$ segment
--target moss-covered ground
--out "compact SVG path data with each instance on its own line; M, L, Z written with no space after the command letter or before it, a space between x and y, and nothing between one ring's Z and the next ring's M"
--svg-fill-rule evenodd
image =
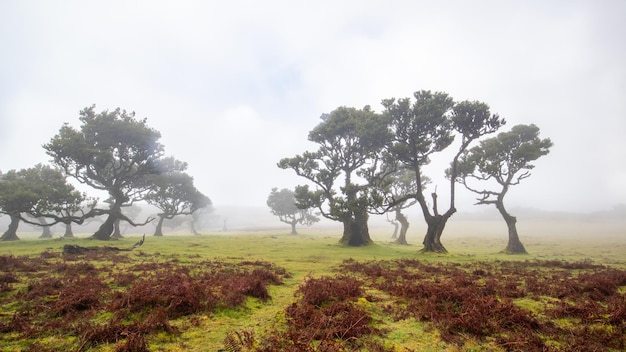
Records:
M0 351L50 350L141 351L298 350L305 343L310 350L453 351L524 350L518 343L534 343L548 350L564 350L582 341L557 335L578 333L583 322L588 334L607 339L617 351L626 341L619 333L626 329L626 291L620 278L626 267L626 239L618 230L605 236L561 233L550 238L539 231L522 239L529 255L507 255L499 252L506 246L506 238L452 228L454 234L443 239L450 254L422 254L416 238L409 247L392 243L385 229L373 229L374 245L357 248L338 245L339 229L304 229L294 236L280 229L195 235L173 234L162 237L147 237L141 248L108 256L63 256L64 245L131 247L140 235L127 235L125 239L108 243L81 238L57 240L40 240L26 234L21 241L0 243L0 330ZM498 314L500 325L517 318L508 330L501 331L486 320L479 331L468 327ZM615 292L599 290L588 278L613 272L603 279L606 287L618 281ZM318 303L308 306L307 295L323 286L326 292ZM104 285L91 295L69 295L95 282ZM344 274L358 281L350 293L342 294ZM538 332L527 342L513 333L527 327ZM565 294L550 291L549 282L559 280ZM372 264L385 268L383 273L372 272ZM460 293L446 294L463 285L468 289ZM482 318L471 316L473 307L480 311ZM473 295L469 303L456 294ZM424 306L440 312L436 315L426 312ZM537 279L517 279L529 273ZM77 303L58 303L64 299L75 299ZM159 288L152 297L146 292L155 287ZM165 285L176 287L175 292L166 291ZM57 322L41 329L46 320ZM243 300L234 296L234 291L244 294ZM243 277L255 277L251 285ZM307 332L313 323L316 333ZM519 307L526 316L516 315ZM24 259L18 265L11 259ZM71 320L71 327L60 324ZM186 291L194 300L181 294Z

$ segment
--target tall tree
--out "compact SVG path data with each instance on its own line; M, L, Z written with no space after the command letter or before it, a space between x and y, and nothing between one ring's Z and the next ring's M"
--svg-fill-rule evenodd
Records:
M427 225L427 231L423 242L424 246L423 251L446 253L447 251L441 242L441 236L448 220L456 211L455 204L455 186L454 177L457 173L458 159L473 141L484 135L495 132L504 122L498 115L490 113L488 105L483 103L466 101L457 103L447 94L441 92L419 91L414 94L414 102L410 98L398 99L387 99L382 102L389 117L393 140L388 149L389 154L406 168L412 171L416 181L417 191L413 196L419 205ZM454 155L450 172L453 177L450 183L450 195L448 209L441 214L438 208L438 196L436 192L431 193L432 201L432 210L428 205L424 192L425 188L422 179L422 168L430 163L431 156L448 148L454 142L455 134L461 137L458 149Z
M154 236L163 236L162 227L165 219L171 219L177 216L184 215L191 215L196 211L202 208L210 207L212 203L209 198L197 190L193 183L193 178L184 172L170 172L163 173L152 178L152 182L154 182L154 188L149 192L145 198L146 201L161 210L155 231Z
M163 147L159 142L160 133L147 125L147 119L135 119L135 112L129 113L119 108L113 111L104 111L96 113L94 105L80 111L81 125L79 131L66 123L44 148L56 164L63 168L66 173L80 182L98 190L106 191L113 201L109 209L102 210L109 216L92 237L103 240L110 239L116 219L122 219L134 226L147 224L151 219L147 219L143 224L136 224L121 213L122 205L141 200L152 186L146 179L153 175L176 170L167 169L173 164L161 162L164 154Z
M479 195L477 204L494 204L507 224L508 232L508 243L504 253L526 253L525 248L521 242L516 228L517 218L508 213L504 205L504 199L511 186L517 185L524 179L529 177L534 166L532 162L543 156L548 154L553 144L549 138L543 139L539 138L540 129L533 124L530 125L516 125L510 131L500 133L495 137L481 141L479 145L462 154L458 167L458 174L452 179L462 184L469 190ZM492 187L480 188L471 184L473 180Z
M47 218L54 220L45 225L50 226L59 222L77 221L63 215L64 210L68 208L74 208L80 204L86 199L85 195L78 191L70 184L66 180L62 172L47 165L39 164L34 167L18 171L12 170L0 176L0 212L9 215L10 221L8 230L0 237L2 241L18 240L17 231L20 220L35 225L42 225L37 219ZM29 217L34 219L30 221Z
M311 208L303 208L299 207L295 197L295 192L289 189L284 188L279 191L278 188L273 188L266 202L272 214L278 217L281 222L291 225L291 234L296 236L297 232L296 227L299 224L309 226L321 219L314 215Z
M282 159L278 164L279 168L295 170L296 174L310 181L316 186L316 190L301 189L296 195L297 202L303 206L316 206L323 217L343 223L343 235L340 242L352 246L359 246L371 243L368 226L368 213L370 184L360 176L360 173L378 162L379 156L389 137L387 122L367 106L363 109L340 107L328 114L321 115L322 122L309 132L308 139L320 146L316 152L306 152L291 158Z

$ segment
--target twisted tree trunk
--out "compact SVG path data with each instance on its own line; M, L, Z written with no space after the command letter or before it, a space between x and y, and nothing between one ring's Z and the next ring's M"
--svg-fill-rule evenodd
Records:
M74 236L71 223L67 223L69 224L65 224L65 232L63 237L66 238L73 238Z
M397 238L396 243L404 245L408 245L408 243L406 239L406 234L408 230L409 224L409 223L406 217L401 212L399 208L397 211L396 209L396 219L400 224L401 225L399 237Z
M10 223L8 228L6 232L0 238L1 241L10 241L19 240L17 233L18 225L19 227L20 218L17 216L9 214L10 218Z
M163 216L159 216L159 220L156 227L155 231L154 236L163 236L162 227L163 223L165 218Z
M53 236L50 228L43 217L38 217L37 219L38 221L41 225L42 229L42 233L39 238L41 239L45 239L52 238Z
M370 236L367 222L368 220L368 214L364 211L360 211L355 213L353 218L351 217L343 221L344 228L343 235L340 241L340 243L350 246L361 246L370 244L373 242Z
M506 210L502 202L500 201L495 205L503 217L507 225L508 231L508 243L506 247L503 251L504 253L513 254L528 254L524 246L521 242L516 228L516 224L517 220L515 216L510 215Z

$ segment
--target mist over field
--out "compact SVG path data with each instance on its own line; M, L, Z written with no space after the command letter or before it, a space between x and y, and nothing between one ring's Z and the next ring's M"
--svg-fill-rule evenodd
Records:
M517 225L522 243L529 243L536 240L564 241L570 244L578 243L585 247L591 242L607 240L611 241L624 242L617 250L622 250L626 256L626 206L618 205L611 210L586 213L552 212L526 208L511 208L510 212L519 219ZM217 208L202 221L202 226L197 229L199 233L205 235L218 234L223 235L260 232L264 233L289 234L290 226L279 221L267 207L247 207L225 206ZM442 241L455 247L463 247L459 239L468 238L475 240L481 239L505 243L507 238L507 228L499 213L490 207L476 207L473 212L458 211L449 221L442 237ZM408 244L420 246L427 227L417 207L411 207L403 212L408 218L410 224L407 236ZM378 242L390 242L394 227L385 215L371 215L369 222L371 237ZM311 233L317 230L340 238L343 229L341 224L321 217L321 221L311 226L298 225L298 232ZM155 221L147 225L134 228L122 222L121 228L124 235L137 236L142 234L153 235ZM188 224L169 224L165 222L164 236L183 235L191 234ZM22 223L18 232L21 239L36 238L41 234L42 227ZM72 225L76 237L89 237L101 223L95 222L89 225L83 226ZM52 229L55 238L63 235L64 229L63 225L54 225ZM0 228L8 227L8 217L4 216L0 218ZM150 210L144 210L140 216L151 216Z

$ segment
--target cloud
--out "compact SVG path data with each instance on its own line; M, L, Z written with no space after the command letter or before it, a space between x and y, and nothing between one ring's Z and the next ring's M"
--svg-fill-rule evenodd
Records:
M536 123L555 144L552 153L539 162L533 176L511 193L512 203L565 210L605 209L625 200L623 156L626 125L626 47L621 45L626 25L622 18L626 5L621 1L571 2L559 1L493 2L448 1L341 1L293 2L207 1L7 2L0 3L0 43L4 54L0 58L0 148L6 151L0 158L0 170L29 167L47 159L40 146L52 137L65 121L77 126L79 110L94 103L99 111L119 107L135 111L161 133L166 152L189 163L189 170L202 190L218 204L263 204L272 187L290 187L304 181L275 165L279 159L316 148L306 140L308 131L319 122L319 116L343 105L360 108L367 104L379 111L381 98L406 97L421 89L446 91L456 99L483 100L512 124Z

